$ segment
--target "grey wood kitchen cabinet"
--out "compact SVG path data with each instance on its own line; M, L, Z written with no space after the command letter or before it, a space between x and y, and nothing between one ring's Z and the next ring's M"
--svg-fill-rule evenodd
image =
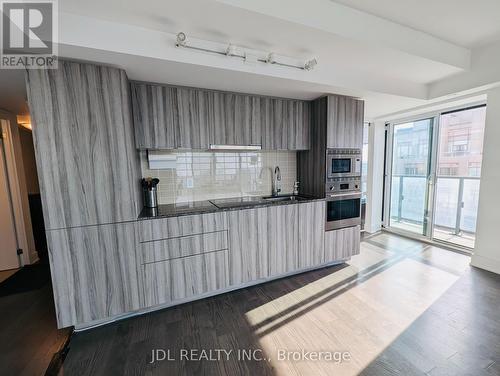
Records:
M324 248L325 226L325 201L315 201L317 202L302 203L298 205L299 226L298 227L298 267L302 269L324 264Z
M138 83L131 83L131 90L136 146L139 149L172 149L176 148L176 143L175 132L179 125L179 117L177 101L177 88L169 86Z
M292 100L288 102L288 106L287 106L289 122L287 136L287 141L288 149L293 150L308 150L310 147L310 133L311 123L310 114L311 102L307 101Z
M346 260L352 256L360 253L360 225L356 226L335 230L325 232L325 263Z
M210 144L219 145L238 145L242 146L249 145L261 145L262 140L260 110L260 98L248 95L222 92L209 92L213 99L213 118L211 122L210 135Z
M134 222L126 223L81 227L47 231L47 237L57 319L59 328L103 319L141 308L139 290L138 265L136 259L136 244Z
M89 64L60 61L58 70L26 70L26 84L33 129L38 174L46 229L54 229L133 220L137 218L141 200L139 182L141 174L138 154L135 147L128 80L123 70Z
M210 145L261 145L263 149L274 150L304 150L310 147L309 135L310 129L310 121L309 114L310 102L296 100L276 98L192 88L178 87L132 82L131 86L136 140L136 146L140 149L208 149Z
M142 296L146 307L173 302L194 297L225 288L229 286L229 251L227 212L211 213L190 215L166 218L143 220L138 221L136 225L138 236L138 258L141 270Z
M299 269L321 264L324 256L324 202L320 202L304 203L292 205L281 205L252 209L233 211L228 213L229 231L229 250L230 280L231 286L292 272Z
M274 125L275 125L274 112L273 99L269 97L261 97L260 100L262 137L261 144L263 149L272 150L276 149L281 146L281 135L279 139L280 140L276 140L276 133Z
M311 128L310 150L297 152L297 177L301 184L300 193L324 198L326 194L325 187L327 166L325 157L327 148L353 148L362 149L363 135L364 101L355 98L332 95L328 95L317 99L311 102L310 110Z
M262 148L269 150L306 150L310 148L310 102L287 99L273 98L262 97L261 102L261 106L263 130Z
M199 149L206 150L209 146L209 129L214 118L213 109L213 97L211 92L190 88L132 82L131 87L136 143L137 149Z
M268 255L269 275L270 277L295 271L299 268L298 259L299 218L298 213L300 204L293 205L281 205L268 207L267 219L268 233Z
M186 257L208 252L213 252L228 249L228 231L226 230L212 232L195 234L144 242L139 245L141 263L149 263L163 261L171 259Z
M227 216L225 212L212 213L189 215L164 218L139 220L137 223L138 239L140 243L199 234L228 230Z
M362 148L363 132L364 106L364 101L354 98L344 96L330 95L327 98L327 148Z
M175 146L179 149L200 149L204 150L208 149L210 144L209 133L211 123L214 119L210 116L211 96L211 92L190 88L177 88L178 123L176 123L175 132Z
M268 227L269 216L269 212L268 208L255 208L257 209L239 210L232 211L228 213L229 230L229 245L230 252L229 256L230 282L231 285L236 285L268 277L269 273L268 259L269 255L270 241L271 234Z
M144 287L144 300L146 306L151 306L171 303L177 301L194 297L226 288L229 286L228 257L228 249L214 252L210 252L158 262L144 264L143 269L144 277L143 281Z

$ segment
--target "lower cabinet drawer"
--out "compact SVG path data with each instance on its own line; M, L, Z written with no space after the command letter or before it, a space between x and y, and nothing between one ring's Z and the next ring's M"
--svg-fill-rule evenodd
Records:
M228 250L224 250L204 254L158 262L143 265L143 281L145 305L151 306L173 302L177 300L185 299L206 293L229 287L228 259Z
M348 259L352 256L360 253L360 225L351 227L335 230L325 232L325 262L329 262L340 261Z
M228 237L227 230L208 233L191 235L168 239L146 242L140 244L142 259L142 263L148 263L162 261L204 253L228 249Z
M139 242L151 241L198 234L224 230L228 230L227 217L225 212L217 212L215 213L200 214L166 218L145 219L137 222L138 238Z

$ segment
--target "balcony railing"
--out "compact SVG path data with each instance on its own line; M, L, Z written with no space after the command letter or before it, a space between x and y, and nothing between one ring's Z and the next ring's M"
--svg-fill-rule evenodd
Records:
M449 230L451 234L459 235L463 232L474 234L476 230L477 211L478 203L480 178L473 177L438 176L436 183L436 191L434 212L434 226ZM391 221L422 225L426 216L426 200L427 180L426 176L408 175L393 175L392 180L391 209Z

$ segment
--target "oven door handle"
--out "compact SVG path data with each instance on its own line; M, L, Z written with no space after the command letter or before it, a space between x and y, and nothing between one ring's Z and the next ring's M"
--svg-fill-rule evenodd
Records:
M357 198L361 199L362 194L359 192L357 193L347 192L345 193L339 193L327 195L326 200L327 201L335 201L347 199L357 199Z

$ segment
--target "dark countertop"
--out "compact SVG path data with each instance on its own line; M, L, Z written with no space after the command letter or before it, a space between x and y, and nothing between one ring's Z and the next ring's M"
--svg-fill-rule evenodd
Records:
M323 198L310 197L306 196L299 196L297 200L279 201L266 200L262 197L249 197L242 197L222 199L216 199L208 201L199 201L159 205L158 208L143 208L138 218L139 220L161 218L198 214L237 210L241 210L255 208L271 206L296 204L324 200Z

